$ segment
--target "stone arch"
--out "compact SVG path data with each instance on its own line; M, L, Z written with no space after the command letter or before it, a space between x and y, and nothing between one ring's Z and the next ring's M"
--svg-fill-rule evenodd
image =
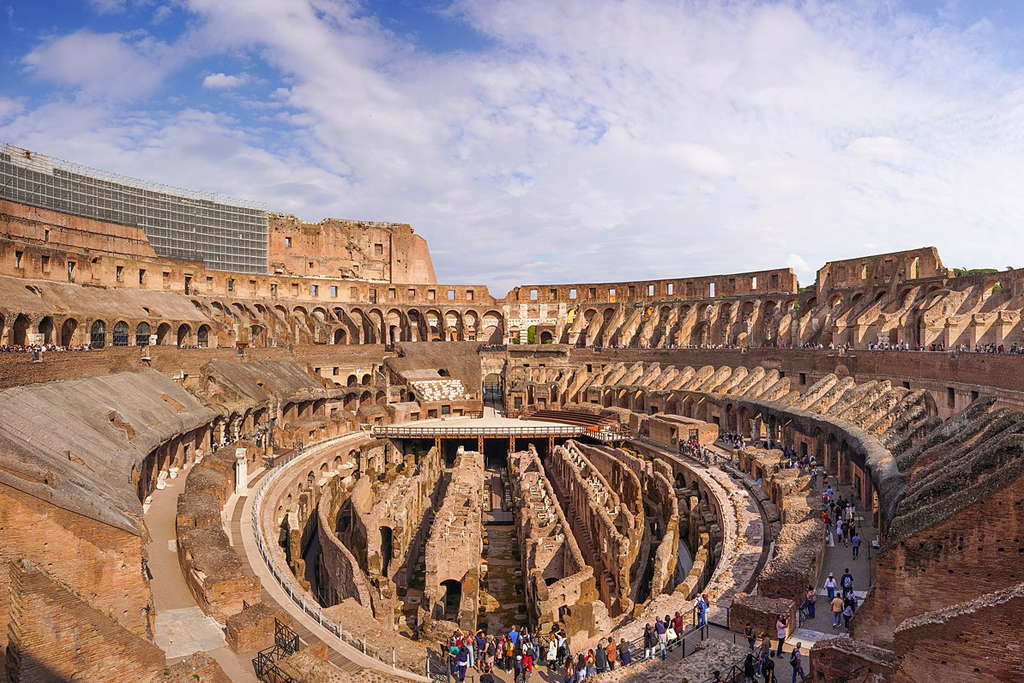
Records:
M90 329L90 346L94 349L103 349L106 345L106 323L102 320L95 320Z
M53 343L54 337L54 325L52 317L48 316L44 316L40 321L37 327L38 334L40 334L43 338L42 343L47 345Z
M503 320L502 316L499 312L492 310L485 312L482 318L482 333L479 338L483 342L491 344L500 344L503 340Z
M69 347L74 344L75 335L79 324L77 320L73 318L66 318L61 327L61 338L60 343L62 346ZM0 329L2 329L2 322L0 322Z
M142 321L137 326L135 332L135 345L145 347L150 345L151 328L148 322Z
M18 346L27 346L27 341L28 331L30 328L30 322L28 316L21 312L16 318L12 330L12 336L11 340L13 345Z
M157 345L164 345L168 343L171 337L171 325L165 322L158 325L157 332Z
M409 341L407 325L402 314L398 309L393 308L388 310L385 318L386 334L385 339L387 343L391 344L399 342Z
M113 325L111 344L113 346L128 346L130 341L130 329L128 324L125 320L120 320Z
M201 348L208 348L210 340L210 327L205 324L199 326L197 333L197 345Z
M190 326L183 322L178 328L176 334L177 346L181 347L191 345L192 331Z

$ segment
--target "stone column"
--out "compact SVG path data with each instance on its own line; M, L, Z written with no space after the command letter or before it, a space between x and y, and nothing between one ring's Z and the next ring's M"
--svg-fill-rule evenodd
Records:
M245 494L248 488L248 465L246 455L246 448L236 448L235 453L235 472L236 478L235 489L235 493L239 495Z

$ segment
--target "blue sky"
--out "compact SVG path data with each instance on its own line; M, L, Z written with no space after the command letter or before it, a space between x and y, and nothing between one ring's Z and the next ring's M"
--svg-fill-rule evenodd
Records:
M1024 219L1024 3L982 1L862 0L783 2L668 0L393 0L363 3L331 0L0 0L0 139L50 155L148 180L265 201L271 210L294 213L311 222L330 217L409 222L429 240L440 281L489 285L497 296L514 284L676 277L792 265L805 285L824 261L927 245L937 246L949 267L1024 267L1024 242L1017 237Z

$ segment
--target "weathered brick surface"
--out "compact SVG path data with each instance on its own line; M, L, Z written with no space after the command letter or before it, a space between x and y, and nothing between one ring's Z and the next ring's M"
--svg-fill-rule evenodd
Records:
M226 639L229 645L235 652L242 653L253 652L274 645L275 626L277 619L289 625L292 621L285 613L263 602L259 602L244 609L228 618L226 624Z
M775 638L777 617L781 614L787 616L787 623L796 624L796 604L793 600L778 598L768 598L742 593L734 596L729 612L729 629L735 632L742 633L748 623L753 626L756 634L768 633L770 637Z
M87 601L92 607L140 637L151 637L153 621L151 592L142 572L144 557L143 539L139 537L55 506L0 483L0 559L11 561L27 559L35 563ZM5 620L8 610L8 573L0 570L0 614ZM7 630L0 627L0 638L7 638Z
M107 614L91 608L85 601L38 569L12 568L13 593L11 636L7 651L7 669L11 679L20 683L37 683L75 680L105 682L139 681L145 683L160 680L165 663L164 653L155 645L122 627Z

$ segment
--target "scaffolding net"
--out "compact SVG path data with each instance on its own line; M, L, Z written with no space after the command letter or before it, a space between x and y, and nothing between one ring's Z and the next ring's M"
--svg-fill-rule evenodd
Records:
M72 215L141 228L160 257L198 261L215 270L265 274L267 270L268 218L265 204L234 199L210 193L190 191L122 176L43 155L0 142L0 198Z

